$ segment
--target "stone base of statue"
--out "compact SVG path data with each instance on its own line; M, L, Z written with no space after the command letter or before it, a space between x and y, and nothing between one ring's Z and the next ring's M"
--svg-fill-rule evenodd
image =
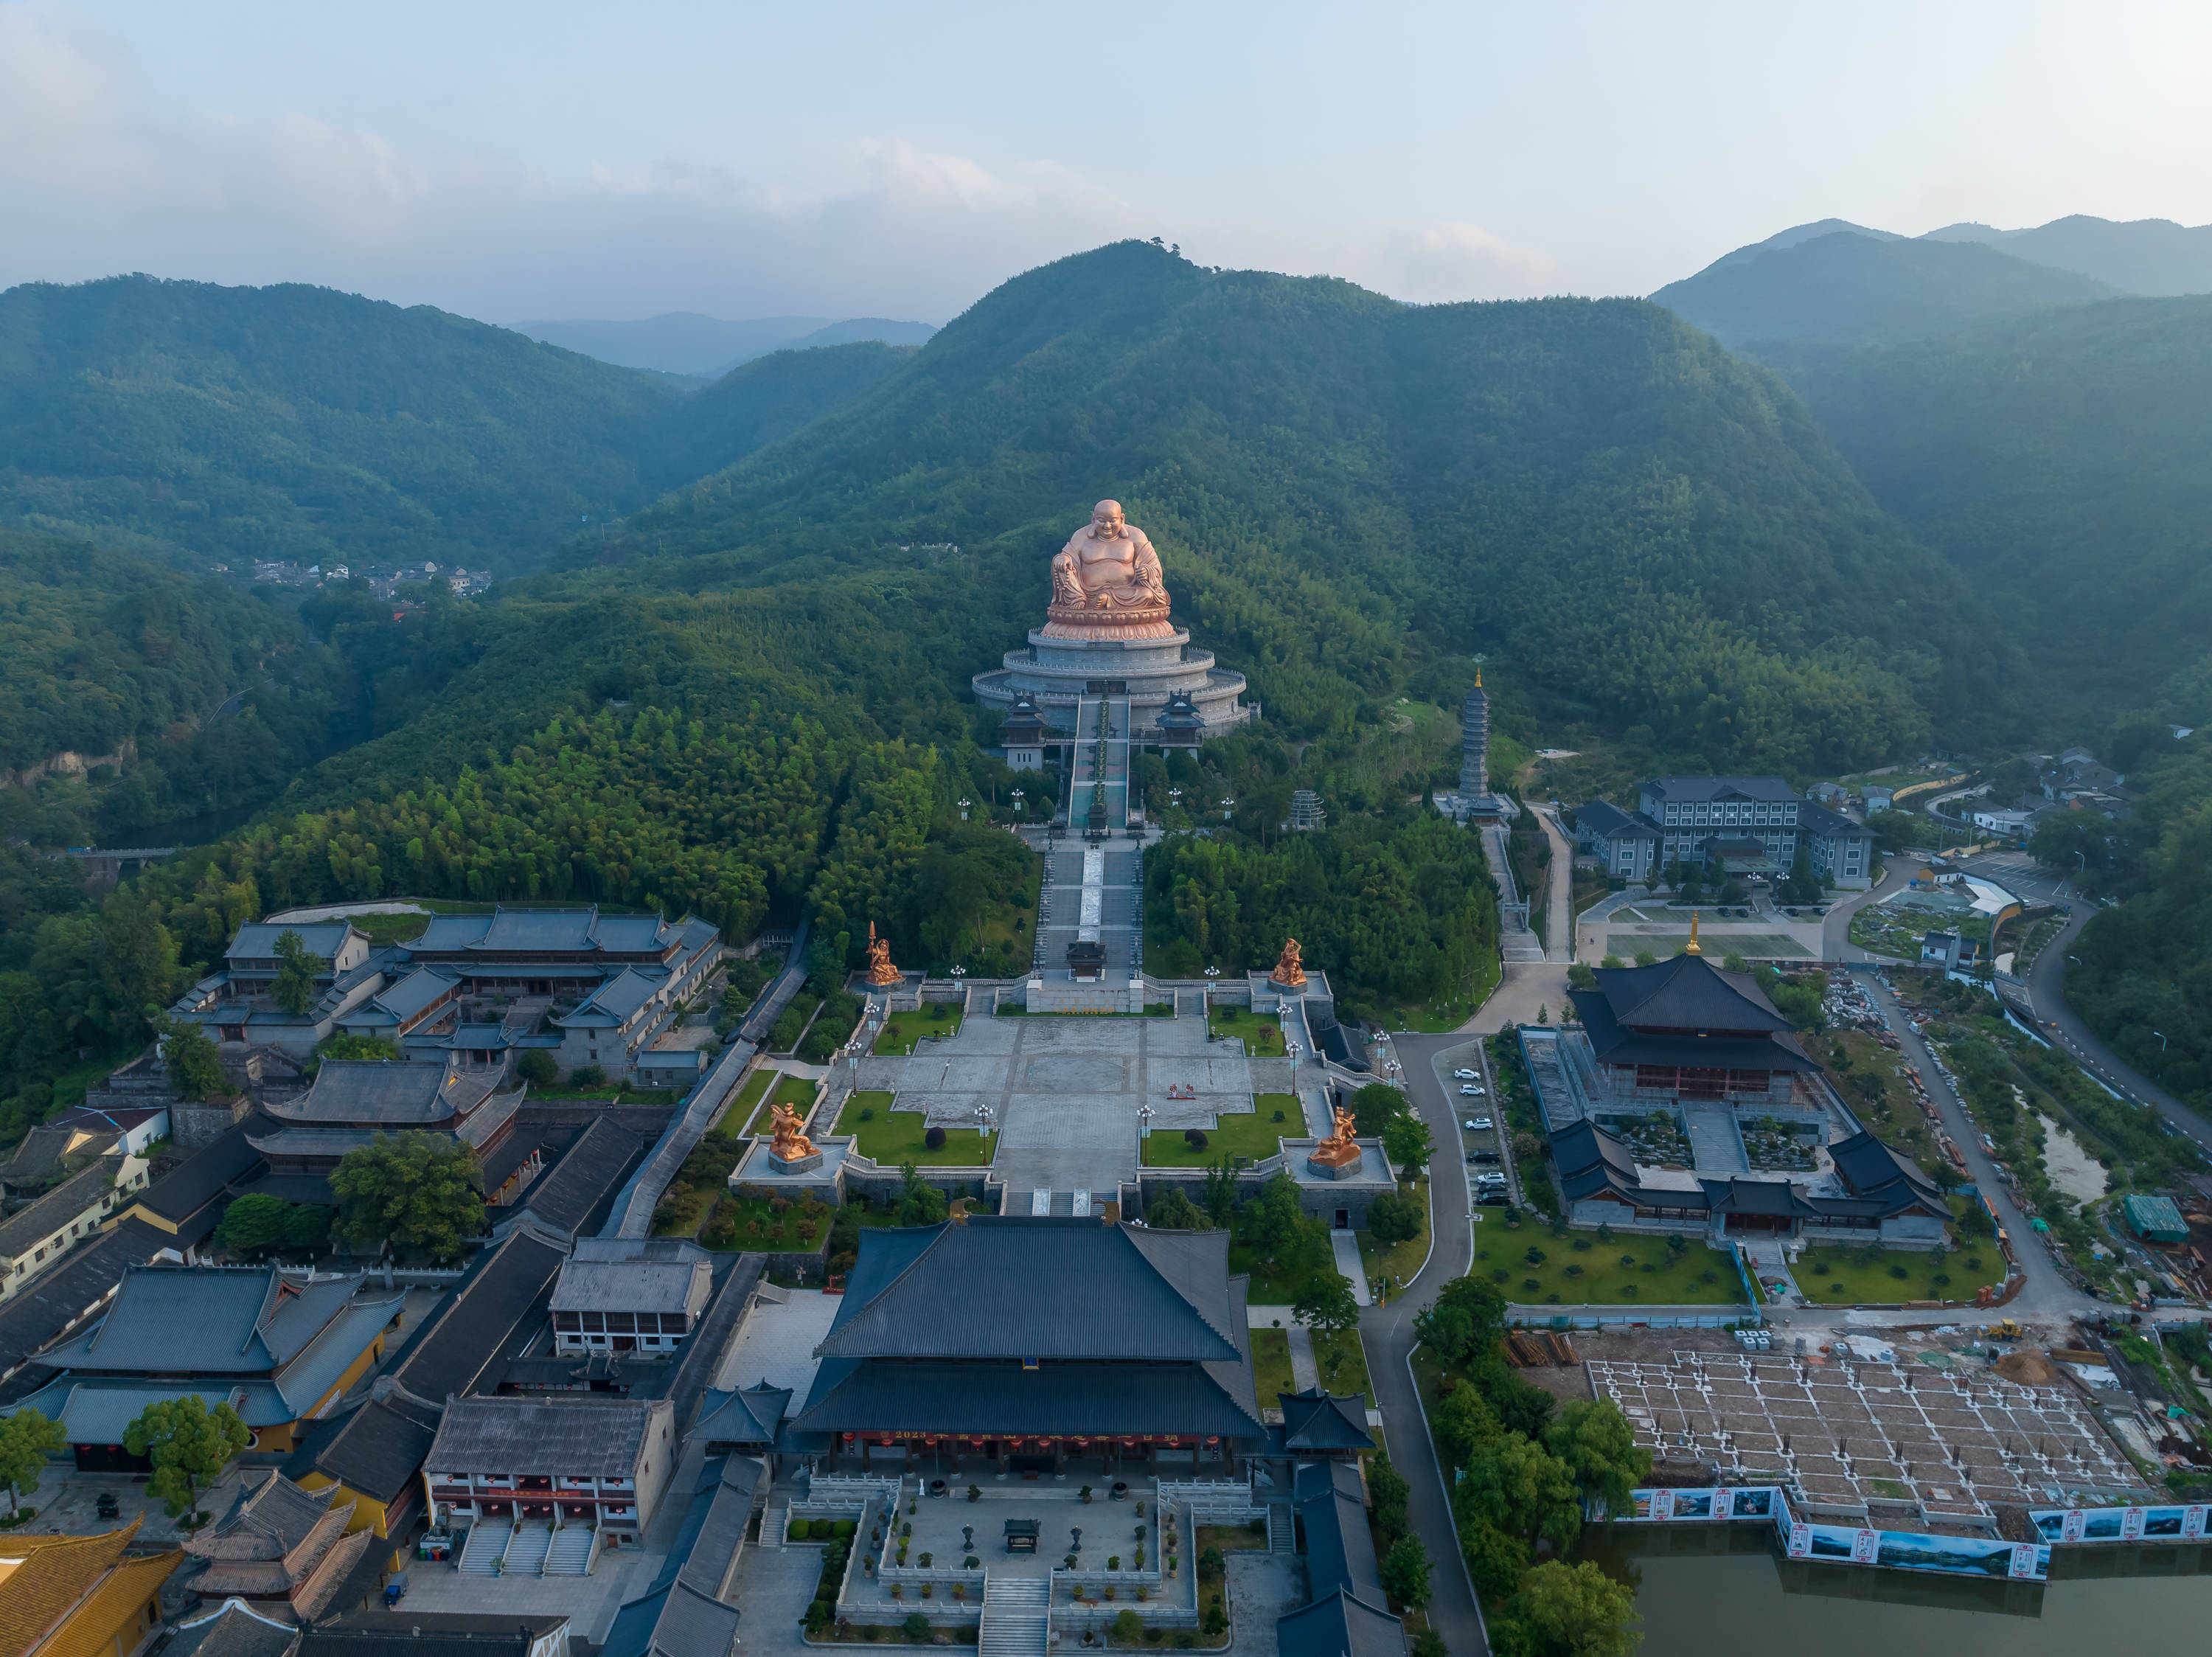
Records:
M1247 684L1244 675L1217 667L1212 653L1190 646L1188 631L1170 624L1158 633L1133 637L1088 630L1078 637L1057 636L1050 625L1029 632L1030 648L1006 652L1001 669L975 675L970 683L980 704L1004 714L1024 694L1031 698L1047 728L1047 743L1068 741L1075 735L1079 703L1104 697L1127 698L1128 720L1141 742L1192 745L1257 716L1258 710L1240 702Z
M1333 1180L1352 1179L1360 1177L1364 1165L1364 1154L1355 1146L1346 1158L1333 1149L1314 1151L1306 1157L1306 1166L1310 1173L1318 1178Z
M787 1176L805 1173L818 1168L823 1164L823 1154L818 1148L793 1158L785 1158L771 1154L765 1163L771 1173Z

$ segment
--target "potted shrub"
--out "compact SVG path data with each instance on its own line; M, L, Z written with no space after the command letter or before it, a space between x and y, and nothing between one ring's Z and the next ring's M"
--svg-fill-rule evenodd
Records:
M968 1488L967 1499L972 1503L980 1502L981 1493L978 1485L971 1483Z
M1110 1571L1119 1571L1121 1568L1120 1555L1109 1556L1107 1563L1107 1569Z
M918 1563L920 1568L925 1569L930 1569L932 1565L933 1555L930 1551L924 1551L919 1556Z
M1092 1487L1086 1483L1081 1487L1079 1493L1080 1501L1086 1505L1093 1502Z

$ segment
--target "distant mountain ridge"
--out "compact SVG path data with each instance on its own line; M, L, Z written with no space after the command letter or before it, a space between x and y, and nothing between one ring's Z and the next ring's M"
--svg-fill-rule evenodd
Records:
M632 321L588 320L522 321L511 325L515 332L617 366L688 376L715 378L770 352L866 342L908 346L924 344L937 330L927 323L869 317L839 320L813 316L784 316L731 320L684 311Z
M1651 297L1733 346L1768 344L1887 344L1925 338L2060 306L2126 295L2163 296L2212 292L2212 226L2189 228L2164 219L2117 222L2078 214L2032 228L2008 231L1964 221L1914 237L1832 218L1799 225L1723 255L1695 275L1666 285Z

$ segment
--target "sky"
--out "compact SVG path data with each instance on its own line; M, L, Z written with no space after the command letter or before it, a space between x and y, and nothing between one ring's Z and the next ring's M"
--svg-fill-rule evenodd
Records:
M1412 302L1648 291L1788 226L1831 216L1912 235L1966 218L2016 228L2072 213L2212 222L2211 6L2140 4L926 4L380 0L374 6L258 0L0 0L0 286L134 271L235 283L307 281L494 320L659 314L884 316L942 323L1021 270L1123 236L1161 236L1200 263L1340 276Z

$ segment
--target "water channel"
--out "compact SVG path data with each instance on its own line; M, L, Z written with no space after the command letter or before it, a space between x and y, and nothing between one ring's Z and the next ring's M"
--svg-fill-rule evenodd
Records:
M2071 1657L2108 1649L2154 1652L2202 1650L2212 1620L2212 1544L2061 1550L2047 1584L2013 1583L1785 1560L1771 1532L1755 1525L1586 1532L1581 1552L1616 1578L1636 1584L1644 1639L1638 1657L1705 1657L1717 1647L1756 1643L1799 1657L1947 1657L1996 1649L2008 1657Z

